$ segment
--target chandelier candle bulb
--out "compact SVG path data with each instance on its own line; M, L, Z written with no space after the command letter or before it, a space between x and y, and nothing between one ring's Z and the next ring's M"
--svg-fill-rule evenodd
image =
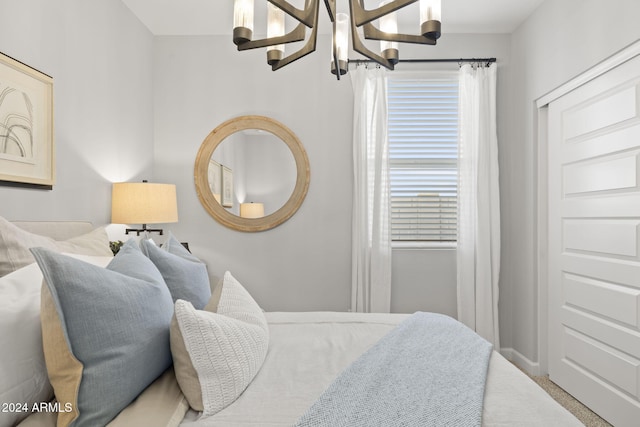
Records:
M420 0L420 11L421 33L423 36L437 40L441 35L441 23L442 19L441 12L441 0Z
M349 15L344 13L336 13L335 30L335 35L334 33L335 40L336 54L338 61L338 68L341 76L347 73L348 61L348 51L349 29ZM336 67L333 61L334 56L332 51L332 60L331 69L333 74L336 74Z
M398 42L380 40L381 55L395 65L399 60ZM396 34L398 33L397 17L395 12L382 16L379 20L380 30L387 33ZM390 0L385 0L380 3L380 7L390 3Z
M282 36L285 34L285 15L283 10L270 3L268 5L268 16L267 37L270 38ZM268 46L267 49L267 64L272 65L283 58L285 48L283 44Z
M253 33L254 11L254 0L235 0L234 5L234 17L233 40L234 44L238 45L250 41L252 38Z

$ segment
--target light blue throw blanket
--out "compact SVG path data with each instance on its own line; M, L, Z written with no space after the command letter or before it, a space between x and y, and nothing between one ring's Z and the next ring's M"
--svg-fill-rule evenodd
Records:
M485 384L492 345L464 325L449 317L439 314L418 312L409 317L366 352L337 377L329 387L298 421L296 426L310 426L344 427L444 426L460 427L481 425Z

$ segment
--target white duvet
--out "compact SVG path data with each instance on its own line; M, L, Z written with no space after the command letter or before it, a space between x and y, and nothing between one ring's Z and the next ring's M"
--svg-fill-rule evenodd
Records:
M199 414L192 411L188 413L181 425L188 427L195 426L255 427L290 426L306 411L341 371L408 315L397 314L367 314L315 312L305 313L276 313L265 313L270 329L269 349L265 362L257 376L241 396L231 405L212 417L199 419ZM580 422L556 402L536 384L500 355L493 351L489 368L483 414L483 426L582 426Z

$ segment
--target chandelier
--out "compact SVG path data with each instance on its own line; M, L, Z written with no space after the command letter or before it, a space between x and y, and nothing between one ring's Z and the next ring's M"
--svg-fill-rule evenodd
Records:
M353 50L392 71L399 60L398 42L434 45L441 34L441 0L383 0L375 9L365 9L364 0L348 0L350 13L336 13L336 0L324 0L333 29L331 64L331 71L338 79L348 71L348 39L351 32ZM315 51L318 28L319 0L305 0L304 9L297 8L285 0L268 0L267 21L267 38L253 40L254 0L234 0L234 17L233 40L239 51L258 48L267 48L267 62L275 71ZM396 11L419 1L420 7L419 34L398 34ZM302 48L285 56L285 44L304 41L307 27L311 29L310 37ZM380 52L375 52L366 47L358 32L361 29L365 39L380 41ZM294 18L297 23L291 31L285 34L285 13ZM375 20L379 26L373 25Z

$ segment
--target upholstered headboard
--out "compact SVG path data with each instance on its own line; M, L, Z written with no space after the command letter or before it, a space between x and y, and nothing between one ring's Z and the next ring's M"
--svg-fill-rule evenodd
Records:
M94 228L92 223L84 221L12 221L13 224L29 232L36 234L50 237L56 240L65 240L91 232Z

